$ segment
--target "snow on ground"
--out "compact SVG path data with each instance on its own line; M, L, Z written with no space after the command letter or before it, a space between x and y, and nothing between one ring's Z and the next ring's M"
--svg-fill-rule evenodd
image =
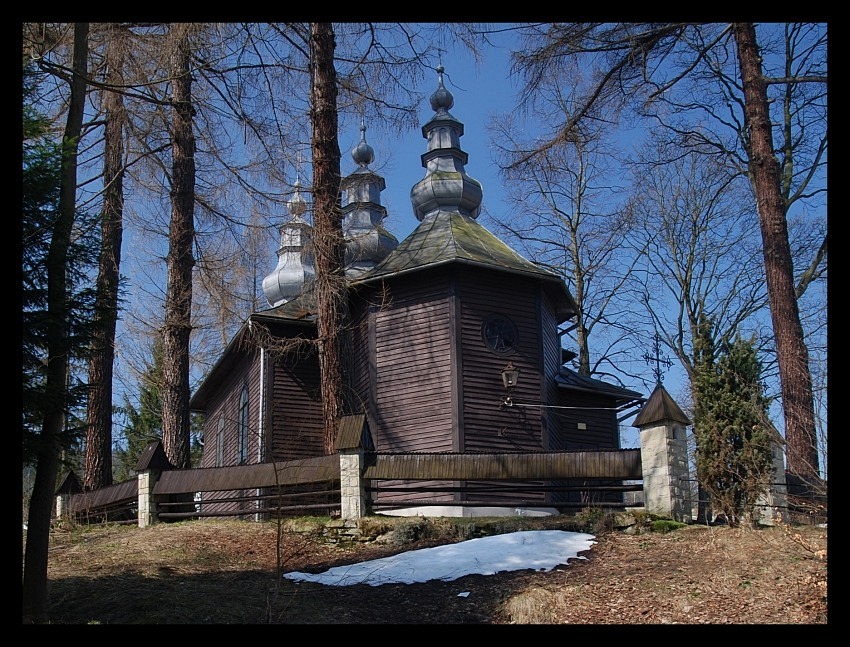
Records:
M346 566L335 567L318 574L292 572L284 574L285 578L295 581L313 582L334 586L365 584L376 586L392 583L404 583L408 584L433 580L451 581L470 574L490 575L501 572L530 569L547 571L572 559L586 559L577 554L589 550L595 542L595 536L591 534L553 530L539 531L523 531L474 539L453 544L411 551L388 557Z

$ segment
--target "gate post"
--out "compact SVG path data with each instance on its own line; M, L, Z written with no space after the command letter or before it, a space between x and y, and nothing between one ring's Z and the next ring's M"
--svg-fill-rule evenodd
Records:
M641 455L644 491L644 505L647 512L682 522L692 522L690 475L686 435L686 426L692 424L663 386L659 383L632 424L640 430Z

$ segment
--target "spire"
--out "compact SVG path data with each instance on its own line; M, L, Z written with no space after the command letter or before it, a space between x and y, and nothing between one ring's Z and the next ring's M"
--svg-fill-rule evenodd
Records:
M282 305L302 293L305 287L314 280L315 272L309 243L312 228L303 217L307 210L307 202L301 194L300 178L296 177L292 197L286 202L291 218L281 226L280 232L281 242L278 251L278 262L276 268L262 281L262 289L270 306L274 307Z
M469 157L460 147L460 138L465 130L463 124L448 111L454 104L453 94L445 88L443 81L444 66L439 65L436 70L438 74L438 87L431 96L430 103L435 114L422 128L423 137L427 139L427 152L421 156L423 166L426 170L426 176L411 189L411 200L415 215L420 221L429 216L442 212L458 213L473 219L478 217L483 194L482 186L478 181L466 174L464 167Z
M382 222L386 216L386 209L381 204L380 194L385 188L385 180L368 167L374 160L374 150L366 141L366 131L365 120L361 119L361 141L351 150L352 159L359 168L342 180L342 186L345 196L343 208L343 229L346 241L345 260L345 273L348 278L354 278L376 265L398 246L398 240L383 228Z
M360 167L365 169L370 164L374 161L374 150L366 141L365 133L366 133L365 119L361 117L361 124L360 128L361 134L361 140L358 144L352 151L352 157L355 163Z

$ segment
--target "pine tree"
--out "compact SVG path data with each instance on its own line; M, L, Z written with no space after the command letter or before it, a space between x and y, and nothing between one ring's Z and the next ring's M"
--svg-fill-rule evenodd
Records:
M148 444L162 438L162 413L161 392L162 370L162 343L154 343L153 357L138 381L138 407L125 396L124 406L120 410L126 418L127 423L123 430L123 443L115 452L115 480L120 482L132 476L141 453Z
M162 439L162 395L163 373L163 343L158 339L153 345L151 360L146 366L137 383L138 403L134 404L130 399L125 396L124 405L117 410L126 420L122 433L122 441L115 451L114 478L117 483L134 477L136 466L143 450L152 442ZM202 450L202 440L203 420L196 414L192 414L190 421L190 465L196 467L200 465Z
M758 499L767 491L772 471L772 446L774 430L768 419L768 399L764 396L761 380L761 367L753 342L739 338L716 351L710 322L702 321L697 346L698 363L694 382L695 398L694 435L696 442L696 464L698 480L711 499L713 507L723 514L730 525L753 524Z

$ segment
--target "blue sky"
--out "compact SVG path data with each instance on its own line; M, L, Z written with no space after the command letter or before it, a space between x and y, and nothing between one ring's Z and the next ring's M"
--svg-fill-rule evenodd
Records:
M487 127L491 117L515 111L518 102L516 85L509 77L509 51L505 48L488 50L485 65L480 66L464 54L443 57L444 85L454 96L454 105L449 111L464 124L464 134L460 139L461 147L468 155L466 172L483 185L482 214L477 221L485 227L494 230L488 215L498 218L507 215L506 196L494 156ZM434 115L428 99L439 84L436 70L419 85L424 97L419 110L419 127L400 137L391 137L367 128L366 140L374 150L375 161L369 166L385 178L386 188L381 195L382 203L387 209L386 228L401 241L419 225L413 213L410 201L410 189L425 176L420 157L426 150L426 142L420 127ZM357 168L351 157L351 151L361 139L358 123L340 134L339 142L342 155L341 170L344 177ZM683 371L677 363L664 371L664 385L675 399L685 383ZM627 424L623 431L623 445L630 447L640 446L638 432ZM654 384L653 365L647 364L644 377L649 384ZM626 384L628 388L644 392L641 384ZM570 347L570 340L566 339L566 346Z
M493 160L486 125L491 115L512 111L515 104L514 88L508 77L508 53L506 49L488 50L486 65L479 66L468 56L461 54L443 57L444 85L454 95L454 107L449 111L465 125L461 145L470 157L465 171L483 185L483 208L496 216L503 211L504 197L498 168ZM419 128L434 115L428 100L438 84L438 76L435 70L418 87L425 94L419 110L419 127L399 137L385 135L367 126L366 140L375 151L375 161L370 167L385 178L386 188L382 195L382 202L389 212L384 226L401 241L419 224L413 214L410 201L410 190L424 175L424 169L421 165L421 156L426 150L426 142ZM351 157L351 151L360 140L359 124L355 124L338 138L342 155L341 170L344 176L356 169Z

